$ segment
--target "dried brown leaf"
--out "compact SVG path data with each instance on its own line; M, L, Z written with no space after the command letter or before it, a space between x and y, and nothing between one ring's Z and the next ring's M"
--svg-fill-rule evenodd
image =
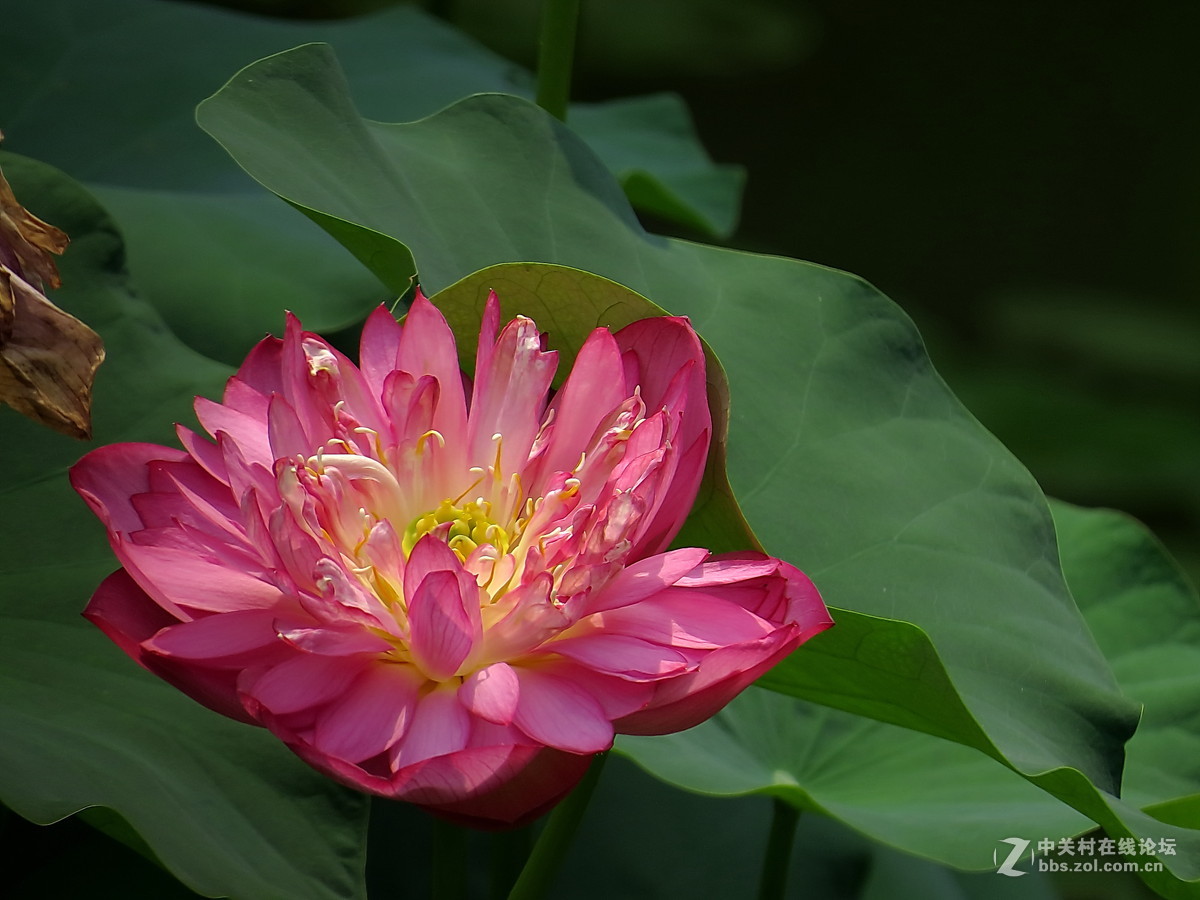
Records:
M33 420L69 436L84 439L91 437L91 392L95 370L105 358L101 338L85 324L53 304L43 293L43 285L60 286L60 279L52 254L62 254L69 242L67 234L32 215L17 200L6 179L0 171L0 403L6 403Z

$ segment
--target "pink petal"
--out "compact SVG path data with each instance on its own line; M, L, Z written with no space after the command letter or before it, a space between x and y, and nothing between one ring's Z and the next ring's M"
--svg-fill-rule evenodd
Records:
M217 438L216 442L223 459L226 474L232 495L236 498L243 498L248 490L254 489L266 496L270 496L277 491L273 463L270 459L265 463L251 460L243 453L237 442L222 432Z
M459 577L455 572L437 571L429 574L421 581L409 602L410 648L414 662L431 679L441 681L453 676L483 634L478 615L478 589L476 585L467 598L461 595ZM474 618L468 613L468 605L475 610Z
M391 748L392 769L399 770L431 758L453 753L465 749L471 731L469 714L458 699L455 685L440 685L419 700L405 739Z
M405 319L398 352L398 368L417 377L430 374L437 380L439 387L439 401L433 427L439 431L450 447L464 446L466 437L467 407L463 390L462 375L453 333L442 315L419 290Z
M235 377L265 397L283 393L283 385L281 375L282 341L276 337L268 335L253 348L238 370Z
M296 648L314 654L339 657L361 654L377 654L386 653L392 649L392 643L362 627L354 626L337 627L333 626L305 627L276 622L275 626L279 637Z
M685 400L689 423L682 434L693 438L709 428L706 389L704 378L705 366L704 352L698 336L685 317L653 317L636 321L618 331L614 337L622 353L627 379L627 393L631 393L634 385L639 385L647 410L653 412L660 408L676 373L685 368L689 371Z
M707 593L731 600L759 617L770 622L795 625L800 629L802 642L830 627L833 621L818 591L809 578L789 563L757 553L744 552L712 557L676 583L676 588L705 589Z
M266 424L262 418L252 416L202 397L196 397L194 407L197 418L206 431L215 438L222 434L236 446L242 458L249 464L258 464L270 468L275 458L270 445Z
M484 354L481 341L481 369L477 367L468 423L468 464L486 467L494 464L497 456L497 444L492 438L497 434L503 435L500 445L500 469L506 475L522 472L534 440L540 429L547 396L557 365L557 352L542 350L541 336L536 325L528 318L518 317L504 327L490 353Z
M599 591L587 600L586 614L609 610L637 603L686 577L710 555L707 550L696 548L683 548L643 559L624 568Z
M612 724L597 701L587 692L573 682L533 669L522 667L516 669L520 682L520 695L514 723L532 739L549 746L575 753L590 753L603 751L611 747L614 735Z
M311 444L294 410L288 402L280 395L272 395L266 411L267 430L272 460L294 460L297 456L306 459L317 449Z
M670 403L670 411L680 417L672 439L680 455L675 474L656 514L645 526L634 550L636 557L664 550L690 510L702 477L712 426L708 403L703 346L686 318L659 317L636 321L620 330L614 337L622 352L628 387L639 383L648 417Z
M402 737L410 722L422 680L408 665L378 663L368 667L339 700L331 704L317 721L313 742L317 750L351 762L357 762L378 755Z
M572 370L551 405L554 412L552 436L538 466L541 476L534 481L540 483L559 471L572 471L578 464L582 453L590 447L598 427L626 397L620 352L614 339L608 329L598 328L591 333L580 350Z
M778 572L781 564L779 560L760 553L744 552L711 557L694 571L687 574L676 582L677 587L701 587L731 584L774 575Z
M279 642L275 627L276 612L254 609L211 615L191 621L167 627L143 643L144 648L158 655L225 667L250 664L258 652Z
M707 654L697 670L660 683L652 700L645 709L617 720L615 724L618 732L628 734L661 734L672 733L692 727L712 717L731 700L793 651L801 642L796 628L786 627L757 642L720 648Z
M104 446L90 452L77 462L70 471L70 480L74 488L84 499L110 532L129 533L140 530L144 525L131 500L132 496L150 491L149 464L154 461L183 462L189 458L181 451L146 443L127 443Z
M230 493L227 486L214 478L207 472L190 460L177 465L160 462L152 465L151 472L152 477L156 468L170 479L170 489L176 491L194 510L197 520L208 523L210 532L229 536L240 543L246 541L246 535L240 524L240 509Z
M509 591L496 606L507 604L511 607L498 621L492 622L484 632L478 659L513 659L533 650L568 627L572 623L566 610L552 601L552 578L548 572L542 572L533 579L520 587Z
M442 796L423 797L414 790L411 796L439 817L469 827L490 829L519 827L535 820L551 809L577 784L594 758L589 755L576 755L547 748L513 747L509 748L489 748L465 760L461 756L447 759L436 773L446 787L441 792ZM461 773L444 771L452 764L457 764ZM423 769L420 773L422 780L433 778ZM473 785L469 792L462 789L463 784ZM502 758L497 758L502 750L506 750Z
M635 681L651 681L678 674L692 667L684 655L664 646L633 637L598 632L592 634L555 641L545 647L595 670Z
M456 554L442 541L428 533L416 542L405 565L404 591L406 596L413 596L421 583L430 573L445 571L454 572L461 571L462 565Z
M178 623L187 615L179 610L169 611L153 601L137 584L124 569L119 569L100 584L83 613L84 617L97 626L129 656L141 664L143 653L141 644L162 629Z
M256 702L274 714L284 715L320 706L342 695L363 670L363 664L357 661L351 662L344 658L301 653L265 671L242 690Z
M176 425L176 433L181 444L196 462L217 481L228 485L228 475L223 457L216 444L201 437L191 430L181 425Z
M222 405L232 410L245 415L254 420L261 421L265 419L269 400L272 395L264 394L256 388L236 376L228 379L222 400Z
M681 648L710 649L727 645L757 640L770 633L775 626L738 605L695 589L668 588L638 604L598 614L602 621L601 627L606 632L631 635L659 644Z
M519 692L519 681L512 667L506 663L500 662L475 672L464 681L459 693L460 700L469 711L483 719L496 724L507 725L512 722L518 704Z
M559 658L543 666L558 678L572 682L598 702L603 709L605 717L612 721L646 707L658 688L653 682L633 681L586 667L571 660ZM552 645L546 649L552 651Z
M380 305L368 317L363 328L360 343L359 363L364 378L376 397L382 396L383 386L388 376L399 368L399 351L402 328L385 306Z
M197 557L192 551L176 549L169 546L150 546L119 539L113 546L117 556L144 589L160 602L169 602L183 608L199 611L220 612L271 607L283 597L279 588L250 572L231 568Z

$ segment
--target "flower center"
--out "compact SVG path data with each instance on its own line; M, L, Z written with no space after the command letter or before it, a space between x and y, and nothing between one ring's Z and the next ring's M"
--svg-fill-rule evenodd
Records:
M444 541L464 563L480 544L492 545L501 557L509 552L510 536L507 530L492 519L492 503L482 500L470 501L460 507L453 500L446 499L435 509L413 519L404 532L402 545L406 558L421 537L431 533Z

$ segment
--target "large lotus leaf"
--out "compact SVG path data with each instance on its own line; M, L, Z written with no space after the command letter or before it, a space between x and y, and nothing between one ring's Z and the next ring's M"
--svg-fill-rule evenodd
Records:
M279 216L279 203L263 204L263 197L247 193L230 195L99 186L94 192L120 226L128 246L129 266L137 275L139 291L169 316L172 330L185 336L189 348L233 366L241 361L249 345L268 331L280 329L280 310L291 309L313 331L330 333L359 322L375 305L394 299L397 293L383 286L313 224L294 214ZM413 272L406 259L394 280L404 286Z
M676 791L647 777L622 758L609 759L576 840L565 859L550 896L583 900L724 900L755 897L764 856L772 805L765 797L715 798ZM963 874L895 851L869 841L821 815L801 815L791 852L788 897L810 900L844 900L855 897L894 900L984 900L1047 900L1059 896L1036 872L1017 880L998 877L994 874Z
M1176 841L1175 854L1158 856L1174 874L1191 881L1190 892L1149 872L1143 877L1166 896L1200 896L1200 596L1150 531L1125 515L1110 511L1089 511L1058 502L1052 508L1062 547L1063 568L1088 622L1126 694L1145 706L1141 722L1127 749L1127 763L1122 795L1124 804L1142 808L1150 816L1141 829L1143 836ZM1111 812L1128 820L1122 809L1109 799Z
M88 447L41 429L6 408L0 410L0 464L7 476L0 497L0 735L0 801L33 822L49 823L93 805L114 809L144 837L157 857L184 882L201 893L246 898L341 898L361 896L367 801L310 770L268 733L224 719L142 671L79 615L95 587L115 566L101 527L68 485L67 470ZM95 328L106 341L108 356L96 379L94 420L97 444L130 440L172 442L172 421L187 419L193 394L218 395L228 369L185 348L164 326L155 313L132 294L118 232L93 198L59 172L5 153L0 162L22 200L40 216L67 230L73 241L61 264L64 286L54 299Z
M619 749L663 780L689 790L716 795L772 794L803 808L835 817L878 841L961 868L991 868L993 851L1005 837L1057 838L1089 830L1089 822L986 757L950 743L831 710L805 706L780 695L751 690L711 721L687 732L660 738L620 738ZM1177 877L1195 881L1200 849L1200 681L1200 601L1175 564L1142 526L1118 513L1081 509L1060 503L1053 506L1065 574L1085 616L1127 694L1146 705L1139 729L1128 745L1123 802L1107 797L1108 812L1099 811L1117 836L1126 833L1115 817L1140 822L1130 835L1175 842L1174 852L1157 856ZM1143 876L1166 896L1197 896L1196 884L1184 885L1148 870ZM1153 819L1130 813L1127 807L1143 808ZM1151 862L1151 855L1138 854L1134 862Z
M145 293L192 348L232 362L238 351L276 325L277 310L286 305L316 330L337 330L361 319L372 306L405 290L413 270L380 272L387 290L325 235L261 192L194 126L193 106L248 60L310 40L331 40L349 58L357 97L371 116L409 119L428 114L464 95L488 90L532 95L532 77L413 6L401 6L361 19L316 23L287 22L163 0L10 0L4 6L5 52L0 55L0 120L10 149L50 162L90 184L115 188L102 197L123 229ZM681 100L662 95L574 107L575 129L589 139L647 210L710 233L727 234L736 218L742 179L733 167L714 166L699 145ZM198 328L198 309L224 320L221 330Z
M684 733L659 737L621 737L617 748L662 780L690 791L719 796L770 794L803 809L839 820L874 840L961 869L994 869L993 854L1000 840L1013 836L1057 838L1089 831L1093 822L989 757L956 743L760 689L746 691L715 718Z
M1061 579L1048 509L1028 473L964 411L933 371L912 323L891 303L859 279L814 265L662 239L644 233L609 174L574 136L530 104L502 95L471 98L419 123L386 126L357 116L331 50L310 45L261 61L241 73L198 110L199 121L259 180L300 208L394 237L412 251L426 289L435 291L475 270L504 261L543 260L592 271L626 285L675 313L687 313L726 365L734 398L728 469L737 495L767 548L806 567L833 604L847 610L839 627L785 663L773 685L799 690L826 703L942 733L1001 756L1026 774L1073 766L1104 786L1115 788L1123 744L1135 715L1122 700Z

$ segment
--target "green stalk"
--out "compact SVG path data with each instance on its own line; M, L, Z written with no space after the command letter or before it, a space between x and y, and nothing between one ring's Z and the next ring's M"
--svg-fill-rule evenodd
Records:
M467 900L467 830L435 818L433 825L432 874L431 893L433 900Z
M542 900L547 896L582 819L607 757L606 753L596 756L584 777L571 793L555 808L538 838L521 874L508 896L508 900Z
M800 813L797 808L782 800L774 799L772 821L761 876L758 900L784 900L790 864L790 858Z
M537 78L537 104L559 120L566 121L580 0L543 0L541 22Z

